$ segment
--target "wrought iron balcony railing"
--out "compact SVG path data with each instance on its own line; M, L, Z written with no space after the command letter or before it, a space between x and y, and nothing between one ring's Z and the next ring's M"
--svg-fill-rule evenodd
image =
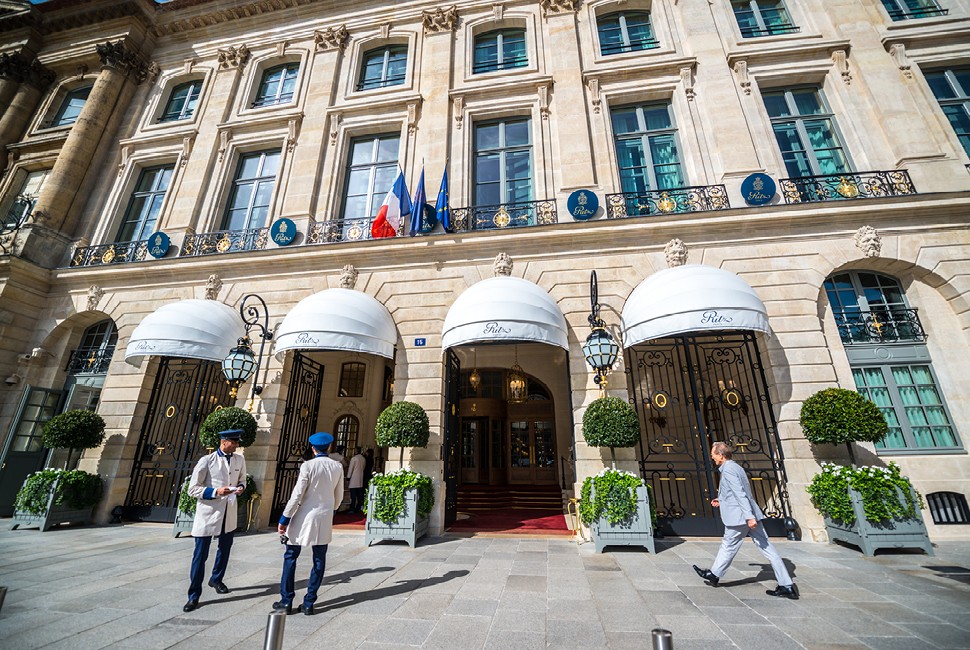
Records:
M396 75L390 75L385 78L366 79L359 81L356 85L356 91L368 90L404 84L406 79L406 74L398 74Z
M230 231L219 231L188 235L184 240L180 256L198 256L220 254L242 251L261 250L265 249L269 235L269 228L264 227L244 230Z
M601 52L604 56L608 55L652 49L659 47L659 42L656 38L648 37L647 38L633 39L626 43L610 43L601 46Z
M473 73L477 74L481 73L519 68L524 67L528 65L528 57L524 54L518 56L505 58L504 61L492 60L476 62L473 66Z
M949 10L939 7L925 7L910 10L892 9L886 10L893 21L898 21L902 20L923 18L928 17L943 16L948 14Z
M728 209L730 207L725 185L712 185L675 188L662 190L652 190L645 192L630 192L606 195L606 216L610 219Z
M70 262L70 267L83 267L116 264L120 264L145 260L147 256L147 240L123 242L76 248Z
M926 335L919 318L917 309L892 308L866 311L836 312L834 316L842 342L847 345L856 344L925 341Z
M801 30L798 26L791 24L776 24L774 25L768 25L764 28L752 27L742 27L740 30L743 38L751 38L785 34L795 33Z
M451 221L452 231L459 232L485 230L496 230L554 224L558 222L557 208L555 200L543 200L499 205L472 206L451 209Z
M875 198L917 194L907 170L889 171L849 172L838 174L821 175L782 179L778 182L786 203L792 204L796 203Z
M65 371L71 374L106 374L115 349L113 346L107 349L77 349L72 352L68 360Z
M306 240L306 245L336 243L366 240L372 239L371 228L374 219L370 217L328 220L320 222L310 222L307 233Z

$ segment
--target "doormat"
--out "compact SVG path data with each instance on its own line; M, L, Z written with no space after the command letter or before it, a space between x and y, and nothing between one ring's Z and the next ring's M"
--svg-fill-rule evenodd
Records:
M460 512L457 520L448 527L448 531L457 532L473 532L507 534L537 534L570 536L574 533L568 528L565 516L560 512L548 512L548 514L510 510L502 511L474 512Z

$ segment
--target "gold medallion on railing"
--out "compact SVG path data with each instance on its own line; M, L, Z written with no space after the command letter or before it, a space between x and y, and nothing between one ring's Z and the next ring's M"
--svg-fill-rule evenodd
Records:
M232 245L232 242L230 238L228 233L226 233L219 240L216 245L216 250L220 253L224 253L230 249Z
M493 222L497 227L501 228L505 228L510 224L511 220L509 213L505 210L504 206L501 206L498 212L493 216Z
M113 247L106 250L102 256L101 261L105 264L110 264L114 260L115 256L115 252Z
M846 198L856 198L859 194L859 189L856 183L851 181L845 177L841 175L839 185L835 188L837 193Z
M669 213L674 211L677 207L677 203L674 199L670 198L667 192L662 192L660 198L657 203L657 208L663 213Z
M354 225L347 229L346 236L347 240L359 240L364 236L364 232L363 228L359 225Z

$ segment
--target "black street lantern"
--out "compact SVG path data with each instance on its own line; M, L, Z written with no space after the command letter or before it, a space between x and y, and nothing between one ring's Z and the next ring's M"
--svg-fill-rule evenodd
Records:
M591 272L590 288L591 299L591 313L588 319L592 330L582 347L586 362L595 372L594 381L600 387L601 393L605 393L607 382L606 377L611 371L619 356L620 346L613 338L605 328L606 324L599 316L598 289L596 270Z
M231 386L230 396L234 400L239 386L258 372L263 354L266 341L273 339L273 334L268 328L268 313L265 301L259 296L255 294L248 294L241 299L240 306L240 315L245 325L246 335L238 340L237 347L232 349L222 363L223 374ZM253 327L259 327L261 343L258 356L253 355L252 344L249 333ZM252 410L255 396L261 394L263 388L254 380L248 409ZM262 310L256 305L250 304L247 308L246 304L249 299L254 299L261 305Z

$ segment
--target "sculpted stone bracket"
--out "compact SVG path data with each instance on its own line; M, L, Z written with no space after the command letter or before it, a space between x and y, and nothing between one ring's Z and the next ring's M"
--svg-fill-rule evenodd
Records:
M182 150L179 155L178 163L180 167L185 167L194 144L195 134L183 137Z
M738 79L739 86L746 95L751 95L751 81L748 73L747 62L743 60L735 61L734 71Z
M905 45L900 43L891 45L889 52L895 63L905 78L913 80L914 76L911 70L911 63L906 53Z
M587 87L589 91L592 105L594 113L599 114L601 111L601 105L602 101L599 78L590 78L587 82Z
M314 32L314 42L317 51L321 51L336 50L340 52L344 52L350 36L345 24L336 28L330 27L324 30L318 30Z
M97 285L93 285L89 288L86 307L87 311L93 311L97 310L98 305L104 294L103 289Z
M300 128L302 124L303 115L301 113L299 116L288 120L286 141L287 151L291 153L296 146Z
M420 106L419 102L409 102L407 105L407 126L409 135L414 135L417 129L418 109L419 111Z
M335 112L330 115L330 130L329 128L330 142L331 146L335 146L339 135L339 128L343 118L341 112Z
M542 119L548 119L550 114L549 101L549 85L544 85L537 86L537 93L539 104L539 108Z
M664 250L666 261L669 268L685 265L688 259L689 249L683 241L677 238L673 238L667 243Z
M339 287L346 289L354 289L359 273L353 265L348 264L343 266L339 281Z
M859 228L854 237L855 245L866 257L870 258L879 257L881 253L882 238L876 230L872 227L867 225Z
M687 66L680 69L680 73L681 81L684 87L685 93L688 101L692 101L695 97L694 84L695 81L694 76L694 70L693 66Z
M851 84L852 78L848 63L846 50L835 50L832 54L832 59L836 69L840 74L844 83L847 85Z
M228 149L229 143L232 137L232 133L229 128L219 130L219 132L218 162L222 162L224 158L225 154Z
M125 44L123 40L113 42L109 41L95 46L103 67L108 67L116 69L132 77L138 83L145 81L149 74L149 64L138 54Z
M456 5L444 9L439 7L432 11L426 11L422 12L422 23L425 34L445 32L452 32L456 30L459 21Z
M220 277L216 274L211 274L208 278L206 283L204 296L206 300L217 300L223 284Z
M464 97L459 95L452 98L453 104L454 116L456 124L456 129L461 130L463 124L464 112L463 114L464 104Z
M513 268L513 261L510 255L504 252L500 252L496 256L493 262L493 273L495 277L503 276L508 277L510 276Z
M237 68L242 71L250 59L251 53L248 47L244 44L237 46L231 46L227 48L218 50L218 62L221 69L226 69Z
M577 10L581 0L538 0L545 16L556 14L578 11Z

